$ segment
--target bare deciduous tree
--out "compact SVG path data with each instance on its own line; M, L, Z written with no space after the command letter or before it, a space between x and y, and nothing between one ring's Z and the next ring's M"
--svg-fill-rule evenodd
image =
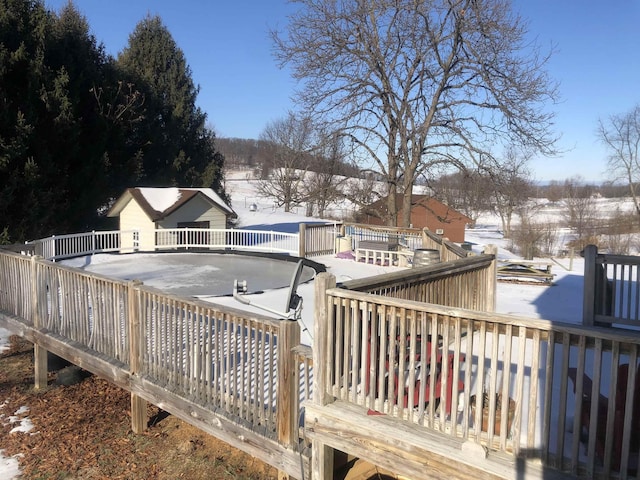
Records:
M593 236L597 233L594 225L593 225L598 216L595 203L593 196L595 189L593 186L585 183L583 177L576 176L564 181L564 199L566 206L566 219L568 224L575 232L579 240L584 238Z
M598 136L610 151L608 161L609 171L614 181L624 181L628 186L629 193L633 200L636 213L640 216L640 172L640 104L624 114L610 116L607 121L599 120L598 127Z
M324 217L326 209L333 203L344 197L342 188L347 179L346 172L345 156L342 146L341 138L335 135L321 134L319 140L320 144L316 147L309 169L304 178L304 188L307 205L307 215L314 215L314 207L319 217Z
M545 233L541 226L533 221L529 218L524 218L518 227L513 229L510 239L511 248L519 253L524 259L531 260L541 252L540 244L543 238Z
M359 178L352 178L348 180L344 187L344 191L345 195L355 207L354 213L354 220L359 221L359 212L357 210L365 210L373 203L379 200L381 197L378 186L378 182L375 176L372 172L365 171L360 173Z
M305 200L305 192L303 186L303 182L308 162L305 161L314 147L314 131L312 122L308 117L301 118L290 112L286 117L269 123L261 135L261 140L270 143L273 147L273 155L271 159L268 177L258 182L257 189L262 196L273 198L277 206L284 207L285 212L289 212L292 206L296 206Z
M471 171L465 170L452 174L443 176L429 183L433 191L433 196L447 205L457 210L472 219L474 223L482 213L491 209L491 204L493 193L493 188L489 178L477 171Z
M563 187L561 182L555 180L551 180L544 190L546 198L552 203L557 203L562 199L563 193Z
M493 209L500 216L504 235L507 239L511 234L511 224L513 216L518 210L522 210L529 201L532 190L532 183L527 165L529 158L527 154L519 152L512 148L507 150L503 160L497 162L492 166L488 166L487 171L492 180L494 195Z
M339 2L327 0L293 0L301 7L290 16L286 33L272 32L276 58L282 66L289 65L295 78L304 82L297 98L305 110L328 121L367 155L385 177L391 224L408 225L413 184L427 170L443 164L461 167L493 158L492 150L496 144L524 144L534 152L553 154L555 139L551 132L553 115L544 104L555 99L556 87L543 70L549 55L542 55L538 47L525 37L526 25L512 10L509 0L347 0ZM397 222L396 192L402 192L404 217Z

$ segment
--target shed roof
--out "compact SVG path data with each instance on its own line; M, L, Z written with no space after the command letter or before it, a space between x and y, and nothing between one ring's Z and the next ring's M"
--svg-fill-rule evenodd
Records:
M193 198L200 196L210 203L219 208L228 216L235 216L235 212L231 209L213 189L209 188L154 187L136 187L129 188L118 198L106 215L110 217L116 217L133 198L136 201L151 220L156 221L165 218Z

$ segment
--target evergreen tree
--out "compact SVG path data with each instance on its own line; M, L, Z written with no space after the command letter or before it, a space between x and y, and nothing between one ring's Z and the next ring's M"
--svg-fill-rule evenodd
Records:
M105 192L107 185L108 169L103 160L103 153L107 150L104 120L100 115L91 89L103 83L104 71L107 60L103 48L90 33L89 25L86 20L70 2L60 12L53 25L47 60L50 69L57 73L55 86L60 90L53 92L52 97L63 105L57 122L55 134L47 137L47 144L50 151L54 153L59 172L57 177L59 193L64 195L65 201L61 207L67 228L57 231L82 230L93 227L97 216L96 211L105 201ZM57 228L64 227L58 223Z
M206 128L206 115L195 103L199 89L193 82L190 69L182 51L176 44L172 36L159 17L148 16L140 22L130 36L128 45L118 57L118 64L132 75L145 89L147 112L145 126L148 137L148 145L144 150L143 171L143 181L151 185L207 186L224 195L222 183L222 169L224 157L216 152L213 132Z
M144 141L134 134L136 123L143 115L138 93L131 90L130 84L118 70L113 59L105 55L103 48L89 32L89 25L72 4L65 5L59 16L46 10L42 1L16 0L0 0L0 179L0 231L6 232L9 241L20 241L49 235L101 227L99 212L110 200L139 177L138 144Z
M64 88L65 72L51 72L45 62L53 20L41 2L29 2L22 0L0 0L0 179L0 229L5 230L10 241L18 241L33 235L48 233L54 220L54 212L62 200L56 189L56 168L45 140L40 135L47 131L51 132L64 119L66 106L61 92Z
M142 21L131 37L131 44L118 61L107 55L90 32L88 23L71 2L57 14L47 11L42 0L0 0L0 179L0 229L3 241L15 242L57 234L104 227L105 217L99 215L125 188L139 183L212 187L224 196L222 185L223 156L215 150L214 134L205 127L206 115L194 105L197 93L183 55L159 19L150 17Z

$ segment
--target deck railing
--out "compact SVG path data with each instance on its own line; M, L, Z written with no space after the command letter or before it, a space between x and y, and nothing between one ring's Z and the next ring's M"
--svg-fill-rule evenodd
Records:
M495 307L496 267L496 249L492 246L488 246L483 254L447 262L440 262L429 265L366 278L342 282L341 287L351 290L392 297L485 311L493 311Z
M2 260L2 268L0 268L0 311L6 312L17 317L25 319L33 319L33 314L34 297L33 282L35 267L34 257L30 257L18 254L6 253L0 252Z
M130 348L127 313L129 308L128 282L88 273L78 269L67 268L32 256L31 260L33 268L31 282L34 316L25 318L34 318L34 327L45 329L49 333L89 349L126 365L130 363ZM3 263L9 259L2 256Z
M173 229L160 229L155 231L155 249L186 249L195 248L226 249L252 251L272 253L286 253L297 255L299 250L298 243L298 234L269 231L234 229L207 229L185 228L177 228Z
M359 248L361 241L365 241L386 242L391 244L403 246L411 250L423 247L422 242L422 232L420 229L406 228L399 228L358 224L344 224L344 226L342 234L351 238L352 246L352 250Z
M422 241L423 239L422 247L428 249L434 249L440 251L440 261L449 261L467 257L471 254L471 252L462 248L461 246L448 240L440 235L436 234L425 228L422 232Z
M305 257L324 255L329 255L335 253L336 249L336 239L340 233L341 225L336 223L326 224L309 224L301 223L299 227L300 239L300 257Z
M592 478L611 478L632 469L640 446L640 369L638 365L640 333L543 321L396 299L330 287L336 280L322 273L315 282L326 282L326 322L316 322L314 349L322 352L314 359L323 359L315 370L316 388L329 403L336 399L450 436L476 442L511 455L537 458L545 465Z
M295 369L288 362L294 363L292 348L299 343L299 329L296 323L249 315L245 312L227 307L222 311L220 307L170 296L149 287L136 287L140 319L140 337L145 339L140 350L140 373L160 385L165 385L175 393L208 408L225 412L254 429L259 429L268 437L277 439L279 414L289 415L291 406L282 404L284 397L289 402L293 400L289 394L282 393L293 385L292 375Z
M585 260L584 291L583 321L584 325L616 325L628 328L640 328L640 284L638 276L640 265L640 256L635 256L604 254L599 254L595 245L588 245L583 252Z
M141 245L150 245L150 251L173 249L212 249L237 250L298 255L299 251L299 235L274 231L227 229L176 228L156 230L151 244L141 241L140 234L137 230L127 231L99 231L53 236L28 242L28 246L33 248L34 254L53 261L86 255L111 252L128 253L142 251Z
M57 235L33 241L27 244L35 246L35 254L51 260L56 260L98 253L121 252L131 252L137 250L137 231L132 230L130 231L96 231L73 234ZM123 247L123 245L129 245L132 247Z
M0 252L0 312L17 318L25 331L31 329L65 344L78 354L104 357L132 383L141 378L161 391L177 395L190 405L217 412L247 428L292 449L304 447L300 425L300 403L313 397L314 403L340 401L383 414L400 423L488 446L509 455L535 459L548 466L590 478L627 478L637 475L636 461L640 447L640 332L546 321L492 313L493 293L482 293L482 286L495 289L495 255L485 254L342 284L340 289L328 273L316 278L316 315L313 350L296 344L301 336L296 322L280 321L230 308L168 295L135 282L125 282L9 252ZM635 265L633 259L607 256L602 264ZM617 273L615 285L636 276ZM623 291L635 298L633 288L624 283Z
M29 257L10 252L0 252L0 312L11 316L24 329L57 339L46 347L64 344L64 351L51 350L62 356L72 351L75 362L84 365L91 364L90 357L98 357L110 363L109 376L121 378L132 375L125 385L143 381L209 411L213 411L294 451L300 443L299 406L310 394L311 370L307 354L299 353L300 329L296 322L275 319L235 309L169 295L136 282L124 282L53 263L36 256ZM296 475L300 475L300 464L292 461Z
M53 236L29 242L26 244L35 254L54 261L78 256L112 252L127 253L145 250L188 249L215 249L238 250L272 253L282 253L304 257L331 254L335 252L335 242L340 228L334 224L301 224L298 233L271 231L233 229L207 229L189 228L161 229L154 232L152 242L141 242L140 232L136 230L126 231L97 231Z
M384 242L410 252L418 248L432 248L440 250L440 260L447 261L465 257L469 252L455 244L425 230L384 227L375 227L363 225L321 224L310 224L300 223L298 233L236 229L214 229L182 228L160 229L154 231L152 239L140 237L144 234L137 230L123 231L96 231L52 236L26 243L33 249L35 254L52 261L85 255L114 252L126 253L172 249L216 249L241 250L274 253L282 253L304 257L332 254L336 251L338 238L349 237L352 251L358 249L361 242Z

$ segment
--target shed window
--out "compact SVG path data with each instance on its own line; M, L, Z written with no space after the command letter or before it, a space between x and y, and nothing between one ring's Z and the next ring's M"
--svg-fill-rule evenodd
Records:
M196 221L194 222L178 222L177 224L177 228L203 228L207 229L210 228L210 222L208 221Z
M178 232L178 245L184 248L206 246L210 244L210 236L208 231L190 230L183 232ZM195 229L209 229L210 225L209 221L197 221L195 222L178 222L178 229L185 229L192 228Z

